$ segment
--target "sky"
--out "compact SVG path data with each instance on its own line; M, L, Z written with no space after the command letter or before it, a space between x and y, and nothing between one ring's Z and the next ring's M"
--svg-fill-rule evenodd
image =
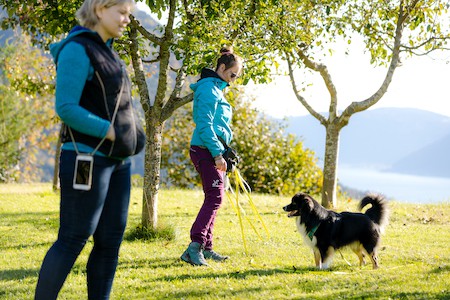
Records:
M397 67L387 92L371 109L386 107L393 107L416 108L441 114L450 117L450 51L419 57L410 57L403 60L401 66ZM350 49L350 55L345 56L342 45L335 44L335 54L325 61L337 90L338 100L338 110L344 110L352 101L362 101L373 95L381 86L387 71L387 67L375 67L370 64L370 55L364 52L363 44L354 39ZM274 77L273 83L261 85L250 84L245 87L246 93L255 98L254 106L259 110L277 118L289 116L300 116L309 114L296 98L293 92L289 77L287 75ZM308 74L304 80L311 84L303 95L314 109L319 112L328 111L329 103L329 95L320 76ZM138 3L139 9L150 11L142 3ZM296 76L297 84L302 80L301 76Z
M427 57L411 57L403 60L401 66L397 67L387 92L371 109L386 107L416 108L434 112L450 117L450 51L446 52L440 52ZM373 95L380 87L386 75L387 67L375 67L370 64L370 54L365 54L362 45L355 44L350 50L350 55L346 56L338 51L325 62L328 68L337 90L338 100L338 109L343 111L352 101L362 101ZM295 97L289 77L285 76L277 76L272 83L264 85L257 85L251 84L245 90L255 97L255 106L260 110L272 116L280 118L287 116L299 116L309 114ZM302 94L316 111L321 112L328 111L330 96L320 76L308 74L305 80L313 84ZM297 86L301 81L301 75L296 76Z

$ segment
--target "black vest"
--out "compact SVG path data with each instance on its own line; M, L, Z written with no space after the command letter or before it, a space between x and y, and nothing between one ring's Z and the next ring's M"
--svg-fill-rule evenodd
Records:
M104 140L99 149L104 154L111 157L124 158L138 153L143 149L145 142L145 134L132 105L131 84L123 63L116 53L104 43L102 39L96 34L81 34L70 39L72 41L79 43L84 47L94 69L94 75L92 79L86 81L85 86L80 99L80 105L94 114L104 119L111 121L113 117L114 112L119 96L120 89L123 83L123 90L119 105L117 114L114 121L114 126L116 137L115 141ZM71 128L76 143L77 142L82 143L90 146L95 149L101 141L101 139L81 133ZM62 132L62 142L72 141L66 125Z

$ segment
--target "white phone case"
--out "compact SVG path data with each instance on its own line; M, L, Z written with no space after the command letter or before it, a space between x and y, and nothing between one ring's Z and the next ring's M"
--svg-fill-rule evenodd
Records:
M88 155L79 154L76 158L74 174L73 179L73 188L77 190L82 190L87 191L91 189L92 182L93 162L93 156Z

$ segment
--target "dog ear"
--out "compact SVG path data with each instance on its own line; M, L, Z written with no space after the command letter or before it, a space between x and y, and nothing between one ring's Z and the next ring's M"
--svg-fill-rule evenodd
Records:
M305 203L311 212L313 210L314 206L314 200L309 196L307 196L303 199L305 199Z

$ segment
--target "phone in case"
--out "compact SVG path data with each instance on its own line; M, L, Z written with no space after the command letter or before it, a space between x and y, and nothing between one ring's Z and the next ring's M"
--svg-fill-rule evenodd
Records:
M91 189L92 182L93 162L93 156L89 155L83 155L79 154L76 158L74 174L73 183L73 188L77 190L82 190L87 191Z

